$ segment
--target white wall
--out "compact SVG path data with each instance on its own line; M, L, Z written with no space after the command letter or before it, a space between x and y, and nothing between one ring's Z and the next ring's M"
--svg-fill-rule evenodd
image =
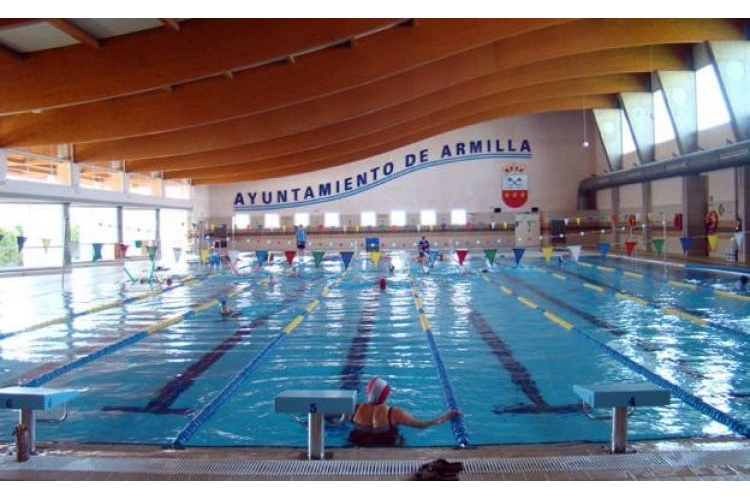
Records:
M569 211L577 208L577 190L580 180L594 174L597 162L604 161L598 146L586 148L581 147L582 119L579 112L532 115L493 121L457 130L366 160L298 177L287 177L265 181L208 187L209 212L214 220L231 219L237 194L241 193L246 207L251 206L249 192L257 193L255 209L250 212L254 221L264 212L274 212L286 217L296 212L308 212L314 215L330 211L351 215L371 209L382 214L397 208L412 213L427 207L444 212L460 207L470 212L491 212L494 207L501 207L504 212L527 212L536 207L543 211ZM260 203L261 192L285 191L291 195L291 190L317 186L322 183L333 183L384 166L390 162L394 171L383 184L364 190L357 190L356 195L322 203L309 203L289 208L269 207ZM528 158L499 157L480 159L475 155L456 156L455 144L477 141L500 141L507 154L509 139L517 152L525 139L530 147ZM521 166L528 182L528 200L521 207L511 208L502 201L501 190L506 167ZM425 161L414 166L428 166L421 169L406 167L406 157L425 152ZM204 202L203 195L196 190L195 196L196 216ZM455 163L440 155L445 146L449 146Z

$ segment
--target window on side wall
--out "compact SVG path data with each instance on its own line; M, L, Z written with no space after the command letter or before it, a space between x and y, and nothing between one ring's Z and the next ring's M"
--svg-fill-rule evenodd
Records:
M324 227L329 228L336 228L340 227L340 213L324 213Z
M406 212L402 210L395 210L390 213L390 226L402 227L406 226L407 219L406 216Z
M436 210L420 210L420 224L423 226L435 226L437 223L436 214Z
M279 214L264 214L264 229L278 229L281 227L280 216Z
M461 226L465 226L467 223L467 214L465 209L451 209L451 225Z
M295 213L293 219L293 224L296 226L302 225L304 227L310 227L310 213Z
M366 211L361 213L360 218L360 227L372 227L377 226L377 217L375 211Z

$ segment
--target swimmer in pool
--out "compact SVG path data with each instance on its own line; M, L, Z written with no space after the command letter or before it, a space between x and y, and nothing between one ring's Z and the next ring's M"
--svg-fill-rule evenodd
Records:
M221 300L220 303L220 314L225 317L230 316L236 316L240 313L235 312L227 303L226 300Z
M368 383L366 389L367 402L357 404L350 420L354 427L348 437L350 443L356 446L367 447L390 446L399 446L403 440L399 430L399 426L407 426L421 429L441 424L460 414L459 410L452 409L431 420L422 420L418 419L405 410L399 407L386 405L386 401L390 393L390 387L386 381L378 377L374 377Z

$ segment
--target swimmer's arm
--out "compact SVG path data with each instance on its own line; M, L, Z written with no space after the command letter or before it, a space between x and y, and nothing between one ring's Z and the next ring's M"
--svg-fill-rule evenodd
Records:
M452 409L441 415L440 416L430 420L422 420L418 419L405 410L395 407L391 411L391 419L394 425L403 425L418 428L425 428L438 425L450 419L454 416L461 414L457 409Z

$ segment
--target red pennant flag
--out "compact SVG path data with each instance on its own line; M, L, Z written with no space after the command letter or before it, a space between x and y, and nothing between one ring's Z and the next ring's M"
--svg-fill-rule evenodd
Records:
M286 259L289 265L291 266L296 255L296 251L294 250L286 250L285 253Z
M458 249L456 251L460 265L463 265L463 263L468 253L468 249Z
M637 243L636 241L626 241L625 243L627 255L630 256L632 255L633 251L634 250Z

